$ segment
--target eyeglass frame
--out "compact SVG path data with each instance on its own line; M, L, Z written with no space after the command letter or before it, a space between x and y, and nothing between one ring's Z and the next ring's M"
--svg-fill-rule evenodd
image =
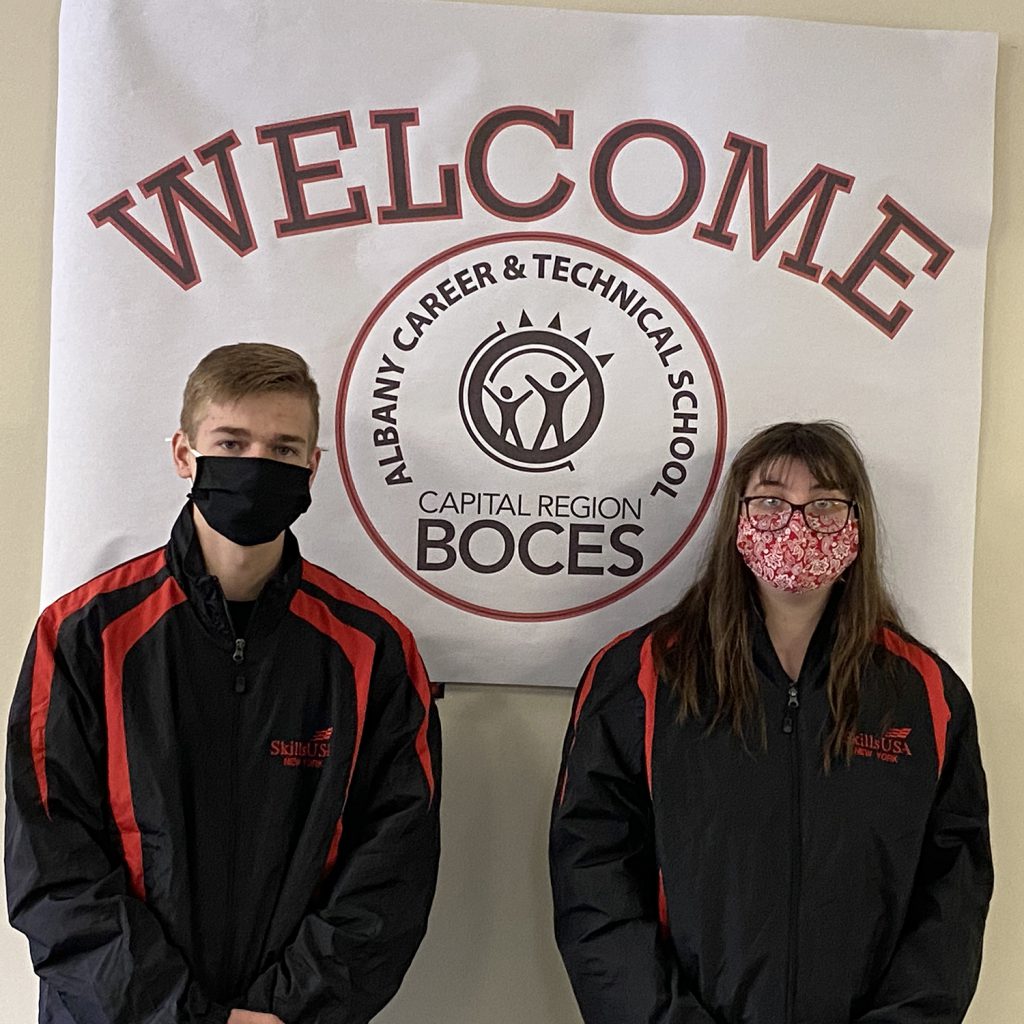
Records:
M774 533L786 528L790 523L794 512L799 511L802 519L806 526L814 532L826 536L834 535L842 530L849 522L852 514L854 518L858 518L858 506L856 500L835 498L815 498L801 504L791 502L776 495L750 495L739 498L743 513L756 531L763 533ZM805 512L806 507L819 500L827 500L844 504L847 508L846 518L836 530L822 531L808 522ZM749 502L761 498L771 498L786 503L789 507L789 513L784 522L777 527L770 529L763 529L757 526L749 511Z

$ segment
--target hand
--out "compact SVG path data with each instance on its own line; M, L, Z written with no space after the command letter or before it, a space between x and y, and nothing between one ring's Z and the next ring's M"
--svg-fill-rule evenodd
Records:
M227 1024L285 1024L279 1017L273 1014L254 1011L236 1008L232 1010L227 1022Z

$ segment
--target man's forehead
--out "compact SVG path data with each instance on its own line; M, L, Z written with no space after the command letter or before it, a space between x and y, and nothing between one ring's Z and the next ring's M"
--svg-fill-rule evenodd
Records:
M236 399L208 400L201 409L196 421L198 431L217 432L239 437L254 437L308 441L312 432L313 416L308 400L304 396L281 392L249 394Z

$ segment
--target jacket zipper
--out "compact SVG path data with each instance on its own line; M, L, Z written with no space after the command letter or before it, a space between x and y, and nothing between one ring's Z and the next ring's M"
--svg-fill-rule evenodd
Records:
M790 681L787 691L788 698L782 728L783 733L790 737L791 816L791 843L787 964L785 1008L785 1024L793 1024L796 993L797 969L797 933L802 865L801 794L798 721L797 715L800 705L796 681Z
M227 924L229 935L234 926L235 878L235 863L237 851L237 810L238 792L237 788L238 766L238 724L240 708L238 698L246 692L247 688L246 678L243 670L246 642L243 638L236 638L231 659L234 677L233 689L236 697L232 702L230 731L229 792L230 809L229 816L227 899ZM224 965L227 971L232 971L230 962Z
M244 660L246 641L242 638L235 639L235 649L232 655L232 661L236 666L242 664ZM245 692L245 682L244 675L240 675L236 677L236 692L241 693ZM241 689L238 688L241 683Z

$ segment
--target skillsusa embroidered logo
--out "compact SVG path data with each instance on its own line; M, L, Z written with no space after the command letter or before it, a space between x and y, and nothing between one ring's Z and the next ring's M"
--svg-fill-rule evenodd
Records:
M270 756L279 759L284 766L322 768L325 760L331 755L331 739L333 735L333 726L314 733L310 740L272 740L270 744Z
M901 757L911 757L911 751L907 741L911 732L911 728L889 728L882 735L878 736L867 733L860 733L854 736L854 754L861 757L872 758L889 763L898 763Z

